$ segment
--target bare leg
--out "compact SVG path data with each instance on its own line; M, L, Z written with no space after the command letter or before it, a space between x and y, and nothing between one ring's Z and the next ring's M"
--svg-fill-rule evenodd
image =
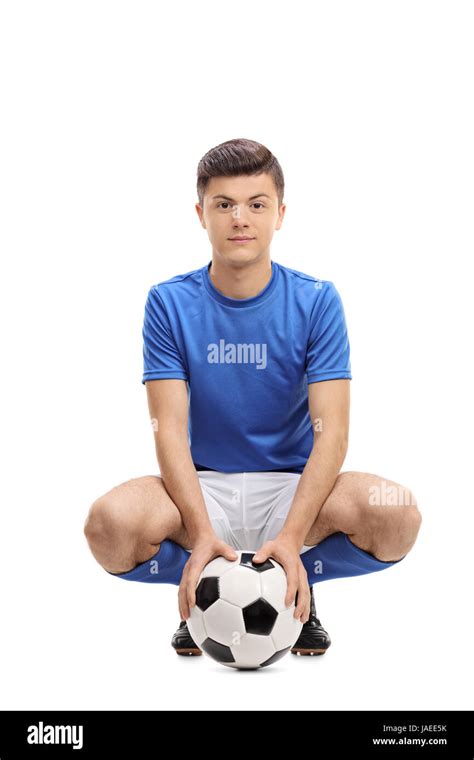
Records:
M316 520L305 539L305 544L311 546L320 543L323 539L336 532L344 532L355 545L383 561L397 561L406 555L415 543L421 521L421 517L415 498L409 489L389 480L370 473L348 471L339 474L331 492L324 503Z
M191 546L179 511L167 492L161 478L157 476L145 476L127 481L115 487L95 501L91 507L83 529L94 557L106 570L112 573L126 572L134 568L138 563L145 562L156 554L162 541L170 538L188 550Z

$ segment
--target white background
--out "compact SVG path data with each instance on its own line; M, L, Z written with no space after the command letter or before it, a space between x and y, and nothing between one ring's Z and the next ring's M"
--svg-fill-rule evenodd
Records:
M1 607L1 709L401 709L474 708L469 675L473 666L472 326L473 188L473 3L402 0L395 2L212 2L168 4L153 2L16 2L0 5L1 200L2 453L0 561ZM194 211L196 166L203 153L219 143L240 136L263 142L278 158L285 172L287 215L271 246L274 261L334 282L343 298L351 343L353 372L350 449L343 469L368 470L411 487L425 516L417 545L403 563L380 574L316 585L317 610L334 643L324 658L286 658L263 671L235 673L206 658L177 658L168 643L178 622L177 587L122 582L107 575L91 556L81 529L91 501L121 481L157 471L142 374L141 326L149 286L206 264L212 251Z

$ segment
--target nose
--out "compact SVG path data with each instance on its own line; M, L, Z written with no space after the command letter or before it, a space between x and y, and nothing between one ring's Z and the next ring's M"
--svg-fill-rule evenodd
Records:
M247 212L248 214L245 204L235 204L232 214L232 224L234 231L242 227L248 228Z

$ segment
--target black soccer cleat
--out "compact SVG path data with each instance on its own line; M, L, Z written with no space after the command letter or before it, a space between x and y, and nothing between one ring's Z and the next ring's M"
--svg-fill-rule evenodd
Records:
M316 615L316 611L313 590L312 586L310 592L311 596L310 611L310 615L308 621L304 623L299 637L295 643L291 650L292 654L304 656L313 655L323 655L332 643L328 633L322 626Z
M172 636L171 645L175 650L178 655L198 656L203 654L202 652L191 637L186 621L182 620L180 623L178 628Z

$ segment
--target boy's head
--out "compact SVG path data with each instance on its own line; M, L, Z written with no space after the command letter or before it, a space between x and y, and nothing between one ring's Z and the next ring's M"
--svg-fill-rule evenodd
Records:
M284 177L279 162L265 146L248 139L235 139L223 143L208 151L199 163L197 173L197 189L199 201L195 206L202 226L207 230L214 254L236 264L249 263L269 254L269 247L275 230L280 228L285 210L283 201L284 189ZM237 241L238 237L252 238L246 243Z

